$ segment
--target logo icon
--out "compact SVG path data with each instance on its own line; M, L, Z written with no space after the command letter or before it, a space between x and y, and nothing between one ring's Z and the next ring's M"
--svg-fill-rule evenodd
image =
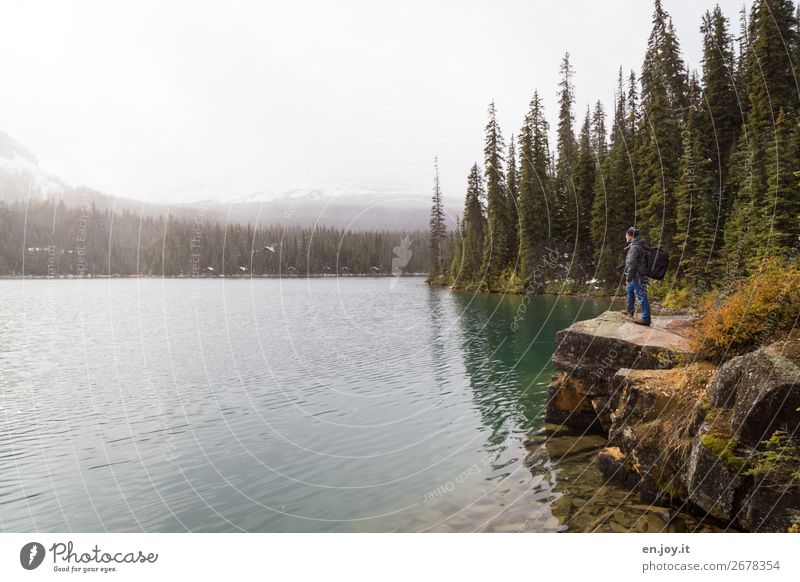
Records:
M23 546L20 552L20 562L23 568L27 570L33 570L40 566L45 557L45 549L43 545L37 542L29 542Z
M410 248L411 244L410 235L407 235L402 238L399 245L394 247L393 250L395 256L392 260L392 268L391 273L393 277L398 277L403 274L403 270L408 264L413 254ZM393 278L390 282L390 291L393 289L396 283L396 279Z

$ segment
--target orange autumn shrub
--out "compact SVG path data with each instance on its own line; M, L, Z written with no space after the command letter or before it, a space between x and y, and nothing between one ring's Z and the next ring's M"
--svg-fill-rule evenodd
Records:
M797 264L786 259L772 258L763 261L752 275L734 282L728 295L716 290L705 295L699 309L703 316L694 332L694 339L701 354L713 359L726 359L749 351L765 343L769 343L790 332L800 323L800 269Z

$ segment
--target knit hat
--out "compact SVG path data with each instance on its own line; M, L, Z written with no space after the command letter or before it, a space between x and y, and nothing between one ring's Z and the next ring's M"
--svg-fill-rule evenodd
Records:
M626 233L630 235L635 238L635 237L639 236L639 230L632 226L627 229Z

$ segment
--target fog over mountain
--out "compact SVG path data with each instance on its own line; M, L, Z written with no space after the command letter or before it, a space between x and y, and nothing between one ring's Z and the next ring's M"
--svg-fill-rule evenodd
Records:
M0 199L7 201L30 199L55 199L70 205L93 204L100 209L110 208L116 211L129 211L149 216L169 214L183 219L201 215L205 218L225 222L258 225L284 224L288 225L309 226L316 224L354 230L398 229L403 230L423 229L427 227L430 211L430 192L352 189L330 189L294 190L281 193L258 192L226 202L210 199L170 204L154 204L98 191L87 186L74 186L51 174L39 164L36 156L23 145L5 132L0 132ZM446 199L446 208L452 229L463 202L456 198Z

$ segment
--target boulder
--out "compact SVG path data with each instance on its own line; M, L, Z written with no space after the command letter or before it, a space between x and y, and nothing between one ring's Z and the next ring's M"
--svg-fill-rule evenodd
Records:
M549 389L545 418L546 422L574 428L597 431L603 430L583 381L560 373L554 380Z
M639 482L637 475L626 466L627 458L618 447L607 447L598 452L598 466L602 474L607 481L611 481L619 483L628 487L635 487Z
M710 363L697 362L684 367L664 370L637 370L622 368L615 375L612 384L614 389L610 398L614 403L611 418L612 425L609 431L609 440L613 442L617 441L624 428L654 421L658 421L679 438L696 434L699 424L696 419L698 403L707 397L707 384L713 373L713 367Z
M708 424L703 424L700 429L697 439L692 448L687 471L687 488L689 500L712 516L728 521L735 517L735 501L736 491L742 482L742 467L735 464L723 462L724 456L720 456L720 451L707 445L709 440L702 437L720 438L710 433ZM718 442L714 440L709 442Z
M617 405L617 392L614 385L614 375L621 369L672 368L682 357L689 356L692 352L686 329L691 319L684 316L662 316L654 317L650 328L634 324L620 312L608 311L593 319L579 322L557 333L553 363L558 373L550 389L546 412L546 422L565 424L572 427L597 429L608 432L612 425L612 413Z
M653 316L650 328L637 325L620 312L608 311L593 319L578 322L556 334L556 346L552 361L556 369L590 383L596 391L606 388L616 372L621 368L644 369L671 368L681 357L693 354L691 342L687 335L687 326L691 318L684 316ZM594 386L605 382L606 386Z
M711 363L696 361L688 331L693 318L678 316L654 317L651 328L635 325L620 312L606 312L595 319L579 322L557 334L553 364L558 372L549 392L547 422L584 429L597 428L608 436L604 449L594 455L604 478L637 490L646 503L687 507L703 520L719 521L725 529L739 527L751 531L785 531L800 517L799 444L792 442L791 435L800 435L800 339L778 342L733 359L718 368Z
M800 518L800 484L795 481L790 481L779 485L766 482L762 480L753 480L746 489L744 498L741 508L738 513L739 524L749 532L785 532L792 526L793 520Z
M739 441L755 446L760 441L768 438L776 429L781 428L792 434L797 434L800 424L800 369L795 362L784 356L776 345L772 345L749 354L752 365L744 374L737 390L733 416L734 434Z
M783 342L770 345L732 359L722 366L711 383L710 394L712 407L729 408L733 410L732 424L734 437L740 442L754 447L767 438L777 429L782 429L791 434L800 433L800 355L797 342Z

